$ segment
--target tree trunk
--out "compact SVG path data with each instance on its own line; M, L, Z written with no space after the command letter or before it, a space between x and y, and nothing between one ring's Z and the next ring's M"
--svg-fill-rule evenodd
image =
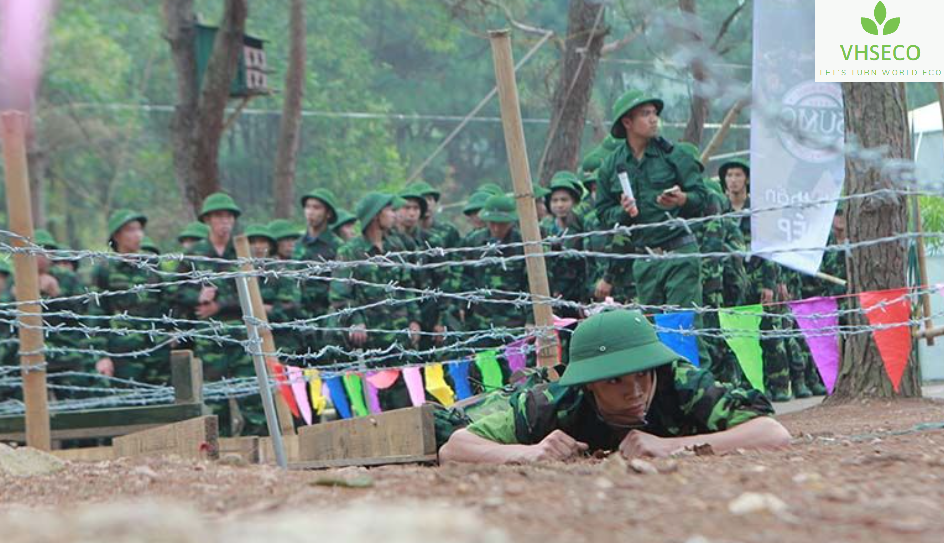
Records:
M273 186L275 197L275 215L280 218L290 218L295 207L295 195L294 186L302 117L301 118L305 79L306 53L306 29L304 7L304 0L292 0L290 16L291 20L290 37L291 42L289 63L285 81L285 96L283 106L273 180Z
M166 37L170 43L177 79L178 101L171 127L173 142L174 168L181 193L189 207L186 211L191 217L197 214L204 197L220 189L218 162L218 153L229 92L242 48L248 0L225 0L225 7L202 84L202 89L197 85L195 44L196 34L193 0L164 0L163 8L166 25Z
M690 117L680 141L690 142L700 147L709 110L709 103L708 98L700 93L697 87L701 85L707 78L707 74L703 62L696 56L691 65L692 74L695 80L695 88L692 94ZM696 14L696 0L679 0L679 7L682 12L690 15L694 18ZM689 39L693 48L704 47L704 37L697 33L690 33Z
M568 18L567 37L560 77L553 96L553 114L548 142L541 161L540 182L546 185L555 172L562 170L575 170L579 161L579 153L595 76L608 28L605 26L604 3L587 0L570 0Z
M854 135L865 149L887 147L887 160L907 160L908 137L907 110L901 85L893 83L843 83L844 108L847 139ZM838 399L857 397L896 397L871 333L859 333L846 336L843 356L833 397ZM851 293L898 288L906 285L907 245L903 241L856 248L847 256L848 288ZM851 200L847 203L847 226L850 244L896 235L907 231L907 198L898 195L879 198ZM878 168L849 159L846 163L846 190L849 195L864 193L892 186L892 180ZM921 395L919 370L913 354L904 373L900 389L900 396L913 397ZM869 326L865 314L853 313L847 323L853 326ZM849 299L851 308L859 308L858 300L854 297Z

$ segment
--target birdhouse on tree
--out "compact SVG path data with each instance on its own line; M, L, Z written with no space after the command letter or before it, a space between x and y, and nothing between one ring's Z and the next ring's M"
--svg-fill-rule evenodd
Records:
M269 93L267 82L267 66L263 39L243 34L243 48L238 61L236 74L230 86L230 96L240 98ZM202 85L202 81L209 62L218 28L213 26L197 24L196 51L197 77L198 85Z

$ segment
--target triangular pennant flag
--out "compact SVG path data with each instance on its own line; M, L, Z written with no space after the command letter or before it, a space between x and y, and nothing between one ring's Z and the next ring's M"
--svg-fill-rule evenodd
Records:
M377 388L371 381L370 376L376 372L371 372L364 376L363 384L368 408L371 414L378 414L382 412L382 410L379 399L379 393Z
M911 330L909 324L911 312L911 304L907 296L908 288L860 293L859 300L869 322L872 327L887 326L891 327L872 330L874 339L895 392L899 392L901 380L911 352Z
M422 406L425 402L425 393L422 376L419 367L408 367L401 370L411 399L411 403L415 406Z
M473 395L469 380L469 371L471 363L467 358L460 361L448 364L449 373L454 385L457 399L461 401Z
M445 380L444 375L443 365L439 363L429 365L424 368L424 373L426 386L426 390L444 406L448 407L455 403L454 391L449 387Z
M352 417L351 410L344 388L341 376L334 376L325 380L325 383L328 389L331 401L334 405L338 415L342 419L348 419Z
M344 388L346 389L348 397L354 416L359 417L367 416L369 412L366 404L360 375L353 373L348 373L343 376Z
M296 404L295 399L287 378L283 365L273 359L267 358L266 360L268 368L276 382L279 392L287 404L294 417L301 418L298 406Z
M759 329L763 307L759 304L747 306L721 309L719 313L719 321L727 343L734 353L745 375L753 387L761 391L765 391L763 375L763 354L760 342Z
M838 311L838 304L835 298L814 297L805 300L788 303L810 349L813 360L830 395L833 391L839 368Z
M381 370L370 373L367 378L376 389L380 390L384 390L392 386L397 380L400 374L399 370L395 369L391 369L387 370Z
M530 340L530 338L525 338L509 344L505 346L504 355L512 375L526 367L527 359L524 348Z
M695 313L690 311L654 315L657 329L657 334L661 342L696 366L700 365L697 340L693 333L686 334L674 331L693 331Z
M313 423L312 409L308 399L305 380L301 369L293 366L287 366L288 373L294 398L303 419L308 426Z
M323 392L323 383L320 377L319 371L315 369L305 369L304 374L309 383L309 391L311 398L311 404L316 414L320 416L324 411L328 402Z
M482 376L482 383L485 392L501 389L503 385L503 378L500 365L497 360L497 351L493 350L488 350L476 354L476 364Z

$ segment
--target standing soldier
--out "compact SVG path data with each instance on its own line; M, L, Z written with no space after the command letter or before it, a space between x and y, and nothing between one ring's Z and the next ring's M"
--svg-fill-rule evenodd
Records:
M584 248L584 238L577 237L551 243L550 250L557 253L547 259L548 277L551 297L580 304L587 301L588 285L588 266L586 257L579 254L566 254L572 251L582 252ZM581 200L583 188L573 173L565 171L556 173L551 180L549 193L546 197L546 205L552 214L541 222L542 231L548 237L571 236L585 232L583 220L574 211ZM555 308L554 313L561 317L579 317L582 313L579 308L568 305Z
M320 188L303 195L301 201L307 225L306 233L296 245L294 259L310 261L315 267L335 260L341 241L331 230L330 226L338 217L336 200L331 190ZM331 270L319 271L313 277L307 278L301 283L301 301L300 316L305 319L314 319L329 313L330 306L329 295ZM312 330L304 334L307 353L318 353L330 342L331 334L322 329L329 325L324 319L308 323ZM315 365L323 361L315 359ZM314 273L310 268L308 273Z
M438 209L441 196L440 192L423 181L416 184L420 192L427 200L427 213L423 223L423 228L427 245L431 248L448 249L460 248L462 240L458 230L454 225L437 219ZM457 267L441 267L428 270L427 274L431 283L448 291L449 287L457 286L461 275ZM461 323L450 318L453 312L443 309L440 313L440 323L432 330L437 333L441 333L449 329L456 330L461 329ZM463 258L463 254L445 254L428 257L428 262L441 262ZM451 300L442 300L438 302L444 309L455 302ZM442 336L438 336L433 339L438 346L446 341Z
M331 230L339 239L342 244L357 236L357 232L356 227L357 217L345 209L338 209L338 213L337 220L330 225Z
M295 242L301 235L300 230L292 223L285 219L275 219L266 226L253 228L259 234L258 251L266 250L266 256L253 257L267 259L264 269L269 272L286 273L292 272L295 268L282 261L292 259L295 249ZM268 276L260 280L260 284L269 322L278 325L297 320L300 314L301 298L298 279L293 275L278 277ZM273 331L273 338L276 347L279 351L292 355L304 352L302 335L295 329L277 326ZM245 234L253 241L248 227ZM269 245L263 243L268 238Z
M479 216L481 210L487 200L491 195L485 192L477 191L472 194L468 199L462 211L469 223L471 227L470 233L485 227L484 223ZM465 246L464 240L461 245Z
M659 135L659 116L663 108L663 100L630 90L618 100L614 108L614 120L611 130L612 137L625 141L605 159L599 171L599 183L596 208L600 220L606 225L651 225L675 218L689 218L702 216L707 199L707 191L692 157L676 148ZM658 258L676 254L696 254L698 250L697 239L682 225L660 225L640 229L633 234L632 241L637 253L657 257L640 259L633 264L633 272L640 304L648 306L694 307L702 305L701 272L699 258ZM620 175L627 178L634 197L625 194L621 187Z
M163 290L155 288L114 296L103 296L92 310L102 315L116 316L109 324L114 332L103 338L102 346L108 353L131 353L149 351L135 356L106 356L99 359L95 365L100 374L160 385L169 384L170 373L168 345L154 350L166 338L158 336L152 338L147 332L153 327L153 322L134 321L118 317L122 315L158 319L166 313L167 305ZM127 290L144 285L151 285L161 282L161 277L136 260L127 259L106 259L94 267L92 274L92 289L99 293L112 291ZM137 254L147 250L144 246L147 216L132 210L122 209L114 212L108 222L108 245L119 255ZM150 261L150 265L156 265L156 261Z
M188 251L197 243L206 239L209 235L209 227L205 224L201 222L192 222L187 224L177 237L178 242L185 253Z

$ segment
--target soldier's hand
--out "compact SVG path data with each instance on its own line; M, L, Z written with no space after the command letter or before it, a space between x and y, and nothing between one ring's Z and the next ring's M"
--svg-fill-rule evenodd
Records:
M671 192L664 192L659 195L656 200L658 204L666 208L670 208L683 207L687 201L687 194L679 190Z
M216 295L217 291L216 287L211 286L207 285L202 287L198 298L198 302L202 304L209 302L214 300Z
M219 304L215 301L209 301L198 305L195 312L198 318L207 319L219 313L220 309Z
M539 443L528 448L528 454L526 460L534 462L539 461L560 461L569 459L578 456L589 449L587 444L576 440L561 430L554 430Z
M777 285L778 292L781 301L790 301L791 297L786 284L781 283Z
M772 289L767 289L765 288L761 290L761 295L760 300L762 304L769 304L773 303L774 299L774 293Z
M411 322L409 326L409 330L410 332L409 336L411 343L415 346L419 344L420 338L421 327L419 323L415 322Z
M100 374L109 377L114 377L114 364L112 360L108 357L100 358L96 363L96 371Z
M673 442L665 438L661 438L648 433L637 430L634 430L629 432L620 444L619 451L626 458L630 458L647 456L654 457L667 457L680 448Z
M364 345L367 341L367 337L366 326L362 324L359 324L352 327L349 333L349 338L352 344L358 347Z
M594 296L596 300L602 301L611 295L613 285L601 278L597 283L595 287Z
M41 274L39 282L40 292L51 297L58 297L60 294L60 289L58 281L52 274Z
M630 217L635 218L639 213L634 199L630 198L624 194L621 197L621 205L623 209Z

